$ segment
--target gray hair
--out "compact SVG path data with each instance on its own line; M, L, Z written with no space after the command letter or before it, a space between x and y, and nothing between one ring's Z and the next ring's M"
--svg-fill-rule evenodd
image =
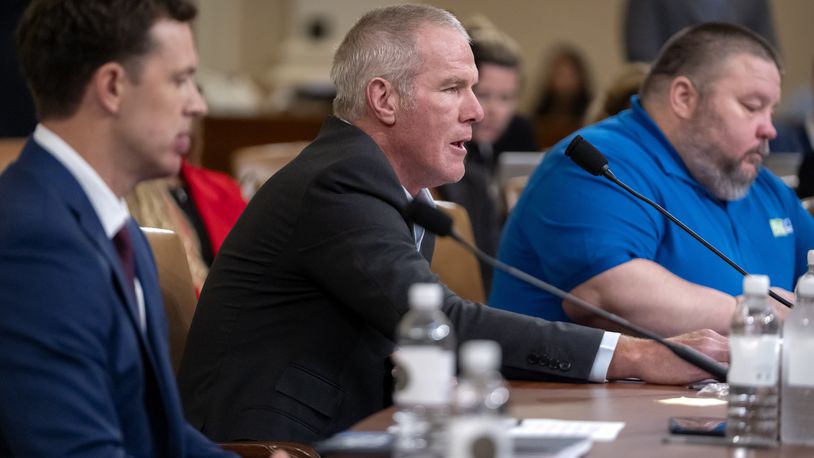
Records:
M676 77L685 76L690 79L702 95L706 92L710 83L715 81L723 64L729 57L739 54L747 54L774 63L782 75L783 69L778 53L766 40L748 29L733 24L721 23L705 23L686 28L673 36L663 47L642 84L640 92L642 98L646 98L657 92Z
M349 121L357 120L364 115L366 102L366 86L372 78L380 77L392 83L403 101L410 103L415 75L420 66L415 33L422 25L433 25L452 28L469 40L468 34L455 16L444 10L429 5L408 4L378 8L366 13L347 34L335 54L331 74L331 78L336 88L336 96L333 102L334 115Z

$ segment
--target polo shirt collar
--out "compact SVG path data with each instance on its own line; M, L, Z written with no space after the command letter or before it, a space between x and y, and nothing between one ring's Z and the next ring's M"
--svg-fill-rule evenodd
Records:
M659 143L668 154L653 154L653 150L647 150L659 164L665 173L682 179L703 188L692 176L685 164L674 147L641 104L639 97L635 95L631 99L632 116L636 122L642 128L644 133L651 137L650 141Z

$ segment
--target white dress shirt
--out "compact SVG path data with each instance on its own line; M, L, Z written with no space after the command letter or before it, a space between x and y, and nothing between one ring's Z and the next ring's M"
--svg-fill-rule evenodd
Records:
M77 152L55 133L41 124L38 124L33 134L33 139L61 163L78 182L89 200L108 238L112 239L126 223L130 216L125 200L118 198L97 173ZM138 277L133 280L137 300L141 331L146 332L146 315L143 291Z
M606 331L604 334L591 369L588 379L593 382L606 382L607 372L620 336L619 333ZM413 232L416 244L416 248L420 251L421 244L425 233L425 229L419 225L413 224ZM422 188L417 196L417 198L435 207L431 194L426 188ZM410 200L414 199L404 187L405 192Z

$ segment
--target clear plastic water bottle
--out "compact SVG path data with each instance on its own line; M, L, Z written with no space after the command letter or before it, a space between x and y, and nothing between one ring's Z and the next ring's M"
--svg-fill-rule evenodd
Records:
M397 428L396 441L393 454L394 458L433 457L442 457L446 447L446 427L450 414L452 388L454 384L455 356L455 336L451 325L444 313L440 310L443 299L443 290L439 284L414 284L409 291L410 311L404 316L397 329L397 349L394 354L396 383L393 398L397 408L394 418Z
M802 278L814 278L814 250L809 250L807 253L807 257L808 269L806 273L802 275L798 281L794 291L796 296L799 297L799 288Z
M778 398L780 343L780 323L768 301L769 280L767 276L759 275L749 275L744 278L744 299L738 303L732 319L729 339L730 353L730 368L728 373L729 393L727 428L727 436L733 443L762 445L776 443L778 436Z
M461 345L460 356L462 373L455 391L453 402L454 415L450 423L447 458L472 458L484 456L499 458L506 458L512 456L512 443L509 433L509 426L504 417L509 397L509 391L499 371L501 360L501 348L495 341L473 340Z
M782 371L780 436L782 443L814 445L814 365L811 361L811 357L814 353L814 275L805 274L797 284L797 301L795 307L786 318L783 325ZM813 251L809 251L809 261L811 261L811 255Z

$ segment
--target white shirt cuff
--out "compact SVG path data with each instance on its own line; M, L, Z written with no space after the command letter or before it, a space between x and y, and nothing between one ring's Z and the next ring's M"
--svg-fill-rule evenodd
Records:
M596 355L591 371L588 378L590 382L597 382L602 383L606 381L607 372L621 333L611 332L605 332Z

